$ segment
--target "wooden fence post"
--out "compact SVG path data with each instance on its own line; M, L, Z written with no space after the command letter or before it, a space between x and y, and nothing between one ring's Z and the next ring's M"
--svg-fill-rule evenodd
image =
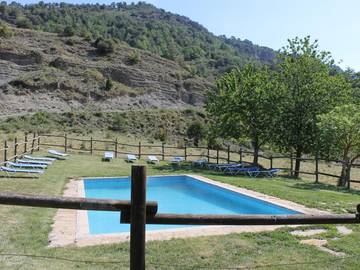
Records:
M28 140L27 133L25 133L24 144L24 153L28 152L27 151L27 146Z
M138 156L140 160L141 158L141 141L139 141L138 150Z
M243 152L242 147L240 147L239 154L240 158L239 159L239 163L241 164L243 160Z
M17 138L15 138L14 141L14 158L15 162L17 158L17 151L18 145Z
M270 169L273 169L273 157L271 154L269 158L270 162Z
M31 154L33 154L35 146L36 135L37 134L33 133L32 143L31 148Z
M207 161L210 162L210 152L209 143L207 146Z
M41 139L40 135L38 133L37 145L38 143L37 147L37 151L40 151Z
M293 174L293 158L291 153L290 160L290 175L292 178Z
M184 156L186 162L187 159L187 147L185 143L184 150Z
M227 162L229 165L230 161L230 145L228 145L227 148Z
M162 142L162 158L163 162L165 159L165 144L166 143Z
M67 133L65 133L64 138L64 150L66 154L67 151Z
M131 183L131 206L130 219L131 223L130 226L130 270L145 270L145 236L146 214L146 166L132 166Z
M118 138L116 138L115 141L115 158L119 157L118 156Z
M8 145L7 147L7 142L5 139L4 144L4 162L7 162L7 149Z
M91 137L90 140L90 154L93 155L93 137Z
M316 154L315 159L315 183L318 183L319 179L319 159L318 154Z
M217 148L217 159L216 157L217 161L217 164L219 164L219 148Z

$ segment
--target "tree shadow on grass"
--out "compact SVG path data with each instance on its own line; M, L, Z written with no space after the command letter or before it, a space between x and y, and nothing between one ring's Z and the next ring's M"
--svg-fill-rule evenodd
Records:
M323 190L334 191L343 193L347 194L360 195L360 190L349 189L335 186L333 185L321 183L297 183L291 187L293 188L305 190L312 190L314 191L319 190Z

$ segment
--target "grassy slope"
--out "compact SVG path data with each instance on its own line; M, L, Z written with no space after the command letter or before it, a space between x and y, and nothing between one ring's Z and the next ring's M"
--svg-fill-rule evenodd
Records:
M277 264L265 269L317 269L321 268L338 269L359 269L360 265L357 257L350 257L359 255L360 227L352 226L355 232L348 236L338 236L333 226L325 226L330 230L321 236L328 240L336 236L341 239L329 242L329 247L347 253L349 257L345 259L339 259L312 247L301 245L296 238L288 233L289 229L284 229L273 232L253 234L236 234L225 236L204 237L166 241L155 241L147 244L147 269L196 269L201 266L210 268L229 267L251 267L270 264ZM18 207L0 206L0 217L3 222L0 231L0 253L34 254L48 256L54 256L59 259L4 256L0 256L0 269L127 269L129 243L82 248L73 247L50 249L46 248L48 235L55 210ZM315 206L322 209L330 209L336 213L343 209L354 209L354 205L359 201L359 194L355 192L336 191L325 185L314 185L308 182L279 179L253 179L234 177L225 177L207 172L196 171L198 173L213 179L248 188L298 202L311 207ZM65 183L70 177L93 176L113 176L130 175L130 166L120 159L112 163L101 163L99 157L91 157L87 155L71 155L71 161L57 162L49 168L46 174L37 180L21 179L0 179L0 190L5 191L41 194L61 194ZM175 173L169 166L164 165L157 167L149 167L148 174L158 174ZM81 262L85 260L94 261L119 261L119 263L98 264ZM185 169L176 173L189 172ZM305 264L296 264L299 262L308 262ZM278 264L287 264L282 267ZM317 264L312 262L322 262Z

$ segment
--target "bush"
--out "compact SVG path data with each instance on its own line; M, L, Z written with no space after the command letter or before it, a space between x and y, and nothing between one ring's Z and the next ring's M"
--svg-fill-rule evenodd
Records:
M74 28L70 26L66 26L63 31L63 35L69 37L76 35L75 34L75 30Z
M105 85L105 89L108 91L112 89L113 85L113 83L111 79L109 77L106 81Z
M134 51L129 57L128 59L128 63L132 65L136 64L140 62L140 54L138 52Z
M100 38L96 40L94 45L97 49L97 53L103 55L111 53L114 51L114 46L113 42L109 39L104 39Z
M28 19L24 17L20 17L20 18L16 20L16 26L20 28L32 29L30 28L32 28L32 24Z
M7 38L11 38L9 37L13 36L13 32L12 31L7 25L0 22L0 37Z

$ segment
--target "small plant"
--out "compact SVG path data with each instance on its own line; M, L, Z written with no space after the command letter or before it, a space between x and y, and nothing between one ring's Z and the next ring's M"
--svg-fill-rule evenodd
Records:
M129 56L128 61L128 63L132 65L138 64L140 61L140 54L136 51L135 51Z
M108 91L112 89L113 87L113 80L112 82L111 78L107 78L105 85L105 89Z

